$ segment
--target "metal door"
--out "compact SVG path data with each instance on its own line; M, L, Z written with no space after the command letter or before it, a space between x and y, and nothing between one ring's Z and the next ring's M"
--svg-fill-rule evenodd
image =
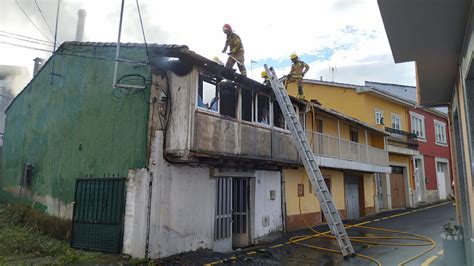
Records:
M233 178L232 187L232 242L234 247L244 247L249 245L249 227L248 223L249 217L249 183L247 178Z
M383 199L384 197L384 192L383 179L383 175L385 174L377 173L375 174L376 182L377 194L377 198L378 206L379 210L385 208Z
M360 217L359 194L359 182L358 177L354 176L346 176L344 177L345 183L345 191L346 205L347 219L356 219Z
M73 220L71 244L73 248L102 251L106 252L121 253L122 249L125 199L125 178L91 178L87 179L77 179L73 212Z
M231 237L232 211L232 178L216 178L216 213L214 239L219 240L229 238Z

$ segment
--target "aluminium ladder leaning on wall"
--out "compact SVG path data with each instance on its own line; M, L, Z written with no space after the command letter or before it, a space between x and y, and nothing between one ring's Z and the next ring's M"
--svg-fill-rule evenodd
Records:
M266 64L264 66L269 78L271 86L290 130L307 173L315 194L319 201L322 210L326 218L329 227L336 239L340 247L342 254L345 258L355 255L354 250L339 214L335 206L331 195L327 187L308 141L305 133L299 121L287 92L283 84L277 77L272 67L268 68Z

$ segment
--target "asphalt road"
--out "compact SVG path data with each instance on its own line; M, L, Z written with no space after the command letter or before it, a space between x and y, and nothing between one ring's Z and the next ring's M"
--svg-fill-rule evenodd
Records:
M441 235L443 225L450 221L455 219L455 208L451 202L443 205L426 209L420 209L414 212L410 212L404 215L386 219L382 219L378 221L372 221L368 226L378 227L413 233L427 237L435 241L436 245L432 251L409 263L406 265L420 265L429 258L442 250L442 244ZM379 259L378 260L384 265L396 265L405 260L411 258L429 248L431 246L411 247L374 246L371 246L360 253ZM434 264L440 265L443 259L439 258ZM391 217L389 215L384 217Z
M334 240L312 237L315 233L307 229L282 235L270 243L242 250L238 250L230 254L225 254L204 250L188 253L157 261L158 263L203 264L210 263L214 264L229 263L240 265L366 265L376 265L375 263L366 259L357 257L344 260L341 255L312 248L310 246L339 250ZM443 225L455 218L455 209L450 201L446 203L423 207L414 209L400 210L388 212L364 219L355 221L345 221L346 224L363 224L363 226L394 230L420 235L432 239L436 244L435 248L426 254L414 260L406 265L420 265L428 259L442 250L441 234ZM359 240L391 243L395 245L378 245L360 242L353 242L356 253L374 258L384 265L396 265L421 253L431 247L431 243L425 241L404 239L359 239ZM371 229L353 227L347 230L351 237L374 237L378 236L393 237L414 237L392 232L379 231ZM295 243L290 243L289 239L298 236L307 237ZM328 230L327 226L320 226L314 229L321 233ZM425 246L395 246L397 244L425 244ZM442 265L442 258L438 256L438 259L431 265Z

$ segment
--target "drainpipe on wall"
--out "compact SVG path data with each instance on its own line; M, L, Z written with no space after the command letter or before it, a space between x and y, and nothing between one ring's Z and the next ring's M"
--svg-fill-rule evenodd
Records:
M286 204L285 187L285 183L284 172L282 168L280 177L281 183L281 200L282 218L282 227L283 233L285 233L287 232L287 228L286 213L287 213L286 208Z
M151 218L151 213L152 197L153 177L153 172L150 172L150 176L148 190L147 217L146 238L145 255L145 259L148 259L149 251L150 228Z

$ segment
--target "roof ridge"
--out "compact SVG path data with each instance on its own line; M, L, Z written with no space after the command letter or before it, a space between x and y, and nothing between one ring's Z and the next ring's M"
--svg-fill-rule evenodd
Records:
M391 85L403 87L407 87L416 89L416 86L405 85L403 84L389 83L383 82L371 81L367 81L366 79L365 84L370 83L380 84L387 85Z

